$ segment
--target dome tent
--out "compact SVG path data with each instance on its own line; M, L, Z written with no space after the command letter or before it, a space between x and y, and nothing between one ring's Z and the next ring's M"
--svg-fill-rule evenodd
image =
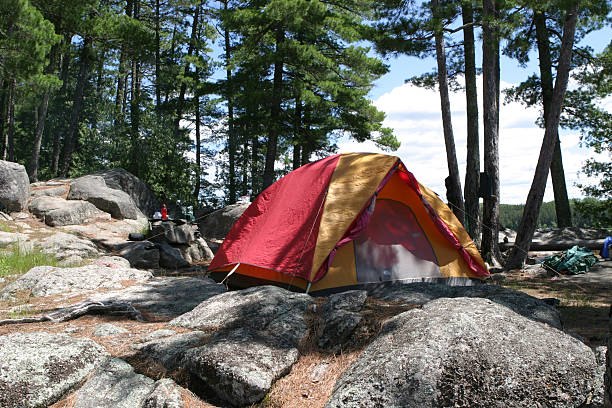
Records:
M243 287L259 284L272 284L317 294L386 281L427 281L469 285L472 279L485 279L489 274L476 246L452 212L431 190L420 184L397 157L380 154L351 153L336 155L305 165L283 177L260 194L237 221L224 240L208 269L216 278L230 276L230 284Z

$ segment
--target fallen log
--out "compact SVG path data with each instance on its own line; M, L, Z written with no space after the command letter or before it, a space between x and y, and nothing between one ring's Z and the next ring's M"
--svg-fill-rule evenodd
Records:
M531 243L528 251L563 251L571 248L574 246L585 247L591 250L602 250L604 239L599 240L577 241L576 240L568 241L541 242L537 241ZM501 251L505 251L513 247L514 242L501 242L498 244Z
M48 321L55 322L62 322L77 318L86 314L100 314L119 315L126 316L139 321L144 321L142 314L129 303L123 302L106 301L100 302L86 301L75 305L60 309L45 315L39 316L28 317L17 319L10 319L0 320L0 326L11 324L36 323Z

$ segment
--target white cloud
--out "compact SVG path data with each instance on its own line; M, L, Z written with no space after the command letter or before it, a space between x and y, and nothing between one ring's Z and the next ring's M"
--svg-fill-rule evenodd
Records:
M440 110L440 101L437 91L419 88L409 84L403 84L380 96L374 104L387 115L384 125L393 129L401 144L399 151L390 154L398 155L419 181L436 191L440 196L445 197L444 181L448 173ZM534 124L540 113L537 108L528 108L515 102L500 106L500 139L499 143L501 196L501 203L524 203L532 181L540 149L544 131ZM561 146L569 197L581 197L580 191L575 185L579 178L578 173L584 162L593 152L579 147L579 135L575 132L561 130ZM465 174L467 125L465 94L460 92L450 95L454 136L462 182ZM339 144L339 152L383 152L371 142L359 143L343 139ZM553 200L553 192L549 179L544 200L549 201ZM482 109L479 110L480 128L481 170L482 166ZM502 82L502 89L513 85ZM585 175L580 175L580 181L585 182Z

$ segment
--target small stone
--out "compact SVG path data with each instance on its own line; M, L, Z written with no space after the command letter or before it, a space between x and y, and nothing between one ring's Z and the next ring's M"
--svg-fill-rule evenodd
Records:
M105 337L114 336L127 333L129 332L125 328L121 327L108 323L104 323L94 327L93 335L97 337Z

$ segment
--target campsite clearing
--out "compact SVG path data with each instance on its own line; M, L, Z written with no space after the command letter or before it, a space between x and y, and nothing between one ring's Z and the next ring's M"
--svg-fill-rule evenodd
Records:
M558 310L561 314L565 329L580 335L586 343L593 347L604 345L607 334L610 309L612 302L612 260L600 260L587 274L552 277L532 277L523 272L507 273L506 280L499 284L512 289L519 290L539 298L554 298L559 300Z

